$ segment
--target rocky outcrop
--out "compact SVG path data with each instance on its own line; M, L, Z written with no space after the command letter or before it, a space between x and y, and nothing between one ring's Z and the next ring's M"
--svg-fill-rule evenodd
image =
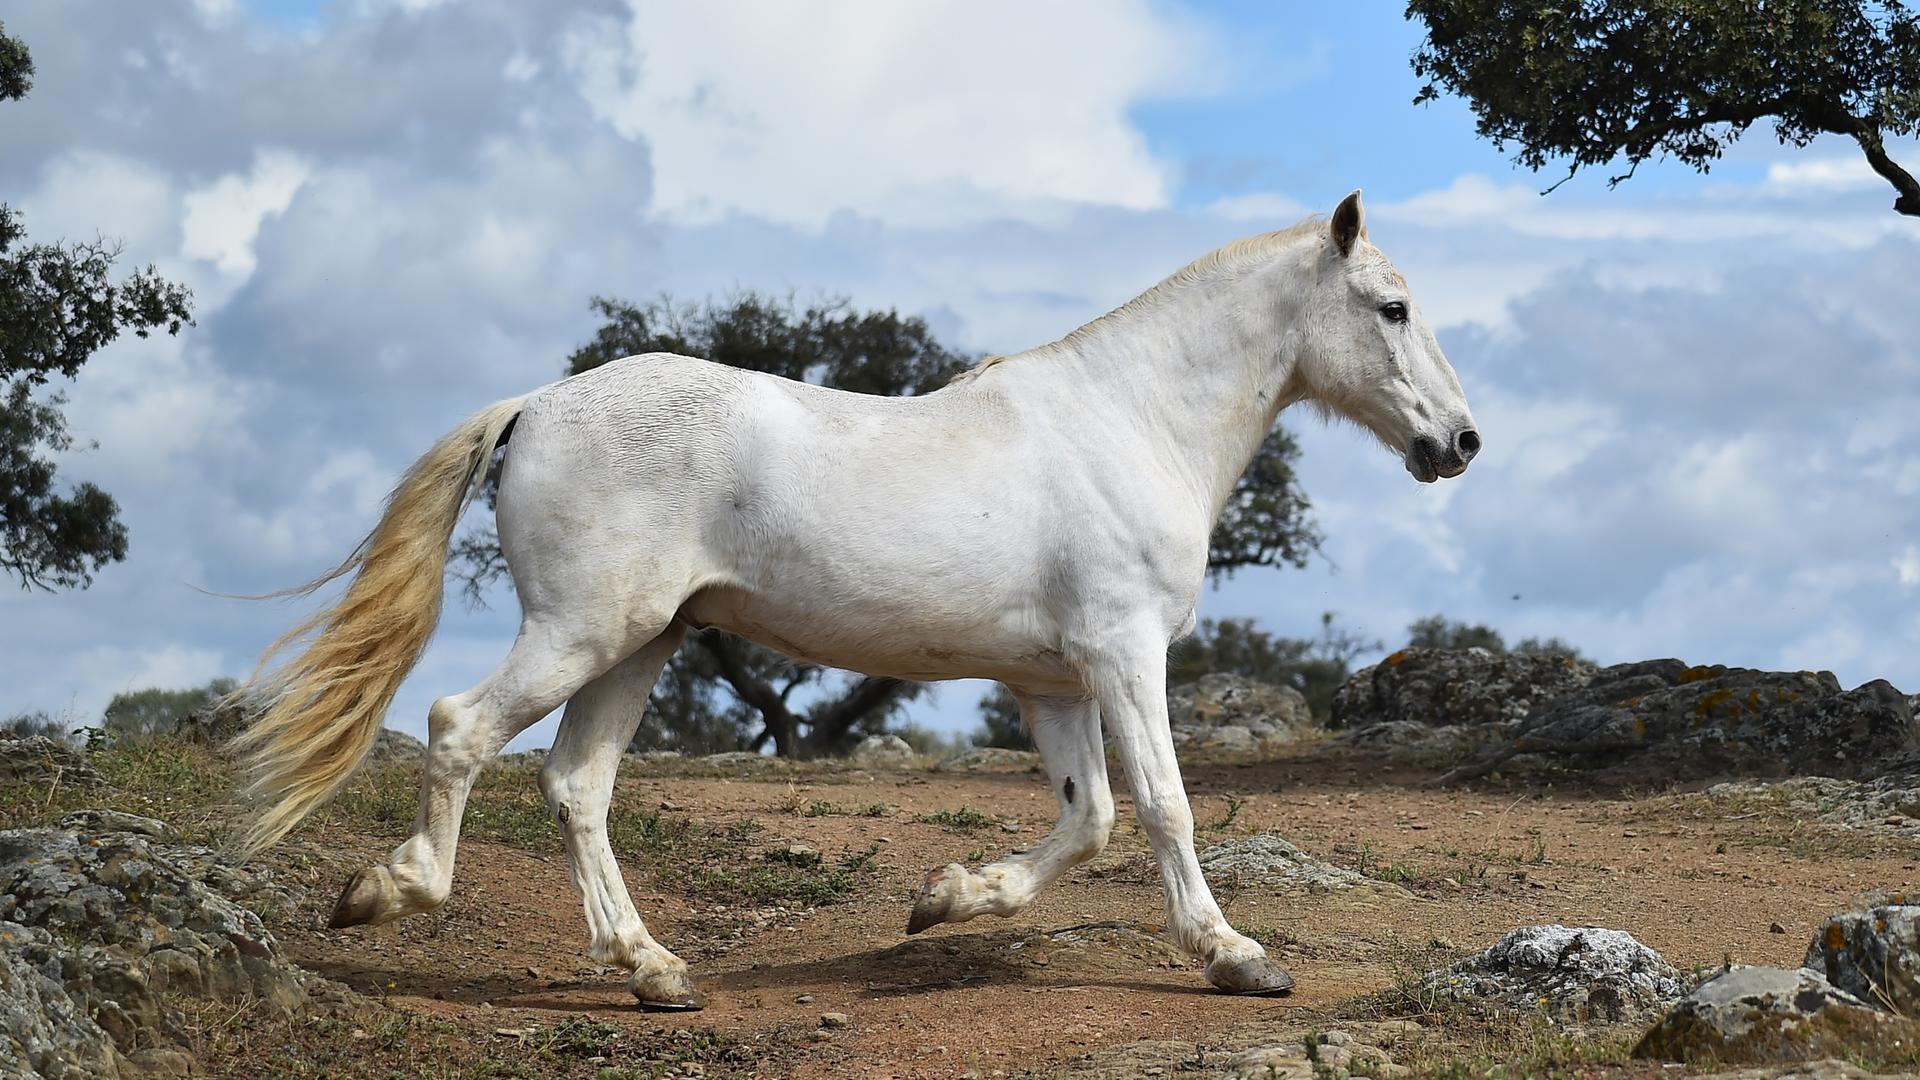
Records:
M1436 728L1510 724L1523 718L1538 705L1554 700L1587 684L1596 670L1591 663L1555 654L1494 653L1478 648L1460 650L1415 648L1392 653L1378 664L1355 673L1334 695L1330 725L1337 729L1366 727L1386 722L1403 721Z
M897 735L880 734L868 736L856 745L848 757L850 763L865 768L906 768L915 764L917 757L911 745Z
M1206 878L1218 887L1243 887L1298 888L1314 891L1338 891L1363 886L1404 894L1404 890L1392 884L1371 882L1355 870L1331 865L1315 858L1277 834L1259 834L1214 844L1199 853L1199 861Z
M19 736L0 733L0 782L37 785L90 786L102 782L99 773L87 762L84 754L74 746L43 736Z
M397 730L383 726L368 757L368 762L379 763L397 762L402 763L413 763L424 762L426 755L426 746L418 738Z
M1172 735L1176 746L1189 751L1213 751L1242 755L1261 755L1293 742L1305 734L1318 729L1305 698L1293 688L1268 684L1229 673L1215 673L1168 691L1168 706Z
M1670 1014L1648 1031L1632 1051L1637 1058L1695 1063L1772 1064L1809 1061L1830 1057L1881 1057L1911 1049L1920 1038L1920 1023L1872 1008L1867 1002L1832 985L1816 971L1736 966L1704 984L1679 1001Z
M941 761L936 767L937 771L976 773L1024 772L1037 771L1041 766L1039 756L1036 752L993 747L977 747Z
M1804 968L1821 975L1835 987L1877 1007L1910 1017L1920 1017L1920 907L1909 903L1905 895L1869 898L1861 906L1831 916L1817 932L1805 956Z
M267 880L208 849L168 846L163 822L109 811L84 811L64 818L61 828L0 830L0 987L0 1073L51 1076L112 1076L138 1070L185 1071L185 1033L171 995L250 1001L286 1013L319 1001L345 1000L345 990L289 963L257 914L202 882L224 883L242 894L264 895L276 888Z
M1235 1054L1227 1064L1227 1074L1237 1080L1347 1080L1351 1077L1377 1078L1384 1080L1410 1075L1412 1069L1396 1063L1383 1042L1390 1044L1394 1024L1350 1025L1359 1029L1363 1037L1344 1029L1308 1032L1298 1039L1250 1049ZM1370 1039L1363 1036L1369 1028L1388 1030L1385 1039L1376 1034Z
M1562 656L1417 649L1398 653L1354 676L1336 695L1332 722L1344 731L1334 745L1408 747L1431 754L1458 752L1466 757L1447 778L1462 779L1484 774L1517 758L1616 771L1622 778L1707 776L1719 773L1855 776L1882 771L1920 746L1910 700L1882 680L1844 691L1831 673L1763 671L1655 660L1599 668ZM1424 736L1422 728L1449 731L1448 740Z
M1864 781L1826 777L1798 777L1787 779L1744 779L1713 784L1704 794L1707 798L1731 805L1743 806L1758 803L1776 807L1783 813L1848 829L1911 840L1920 840L1920 770L1894 760L1886 765L1890 772Z
M1772 672L1720 667L1684 667L1674 660L1604 669L1585 687L1530 713L1510 734L1513 753L1579 755L1603 764L1630 758L1659 764L1666 773L1702 775L1732 771L1772 774L1857 774L1915 745L1914 717L1904 695L1879 679L1845 692L1830 673Z
M1528 1015L1545 1013L1558 1019L1589 1023L1615 1023L1644 1019L1681 996L1680 974L1657 953L1624 931L1595 927L1569 927L1551 924L1517 928L1486 950L1423 977L1422 988L1430 994L1489 1012Z
M240 702L220 699L189 713L178 722L173 732L176 737L218 749L223 747L247 728L252 720L252 712Z

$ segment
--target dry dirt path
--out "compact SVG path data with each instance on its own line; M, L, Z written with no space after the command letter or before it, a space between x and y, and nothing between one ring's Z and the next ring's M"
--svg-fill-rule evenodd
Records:
M658 1016L635 1010L620 973L597 968L584 957L584 920L560 855L481 839L463 845L453 898L443 911L374 930L315 931L311 911L289 916L281 933L297 959L402 1008L456 1021L483 1040L581 1015L633 1029L714 1031L748 1043L762 1075L807 1077L1044 1075L1071 1068L1082 1054L1136 1040L1206 1041L1263 1024L1324 1021L1368 995L1526 923L1593 924L1628 930L1684 970L1735 962L1796 965L1819 918L1865 890L1915 883L1917 848L1762 813L1739 815L1694 796L1545 788L1432 790L1370 762L1308 758L1266 764L1188 768L1202 842L1274 830L1326 861L1362 870L1377 883L1337 894L1244 889L1223 896L1231 921L1267 942L1299 982L1288 999L1232 999L1209 993L1198 970L1150 936L1122 929L1049 936L1066 928L1111 922L1152 931L1163 914L1156 870L1123 793L1112 846L1021 914L903 936L912 894L926 869L951 861L976 862L1031 841L1051 827L1053 804L1038 775L825 772L748 778L648 776L622 780L619 802L712 824L758 821L757 847L803 844L833 859L878 848L857 873L851 900L807 911L729 907L664 887L653 869L621 852L629 883L654 935L694 962L713 999L703 1013ZM386 850L389 836L342 841L330 855L342 868ZM966 807L995 820L968 830L920 819ZM817 1031L824 1013L846 1013L850 1027Z

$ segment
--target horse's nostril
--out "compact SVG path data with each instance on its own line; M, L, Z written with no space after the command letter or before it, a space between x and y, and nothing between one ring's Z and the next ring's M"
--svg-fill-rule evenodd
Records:
M1459 454L1464 460L1471 460L1478 452L1481 446L1481 439L1474 430L1469 429L1459 433L1456 437L1456 447Z

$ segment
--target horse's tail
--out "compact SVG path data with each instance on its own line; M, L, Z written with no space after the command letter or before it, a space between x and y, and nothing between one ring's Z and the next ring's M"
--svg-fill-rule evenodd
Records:
M306 594L350 573L353 579L335 605L309 618L268 647L249 682L233 696L265 711L230 745L239 752L250 779L248 792L267 803L243 834L242 847L250 855L272 845L338 790L375 744L388 705L426 646L440 617L449 542L460 515L484 479L494 449L505 439L525 400L519 397L489 406L455 428L415 462L390 495L380 521L340 565L288 594ZM268 671L268 663L278 654L298 644L299 654Z

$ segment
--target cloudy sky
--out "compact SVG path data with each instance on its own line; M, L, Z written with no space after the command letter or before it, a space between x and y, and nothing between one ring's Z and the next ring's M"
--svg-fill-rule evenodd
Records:
M477 406L548 381L591 328L590 295L697 297L760 288L920 313L956 348L1010 352L1058 337L1222 241L1291 223L1363 187L1374 240L1404 269L1472 398L1487 448L1464 481L1421 487L1365 437L1292 415L1327 551L1309 570L1247 572L1203 597L1203 614L1254 616L1278 632L1309 634L1323 610L1392 645L1412 618L1437 610L1520 636L1558 634L1605 662L1674 654L1695 662L1833 669L1847 685L1878 677L1920 687L1920 223L1891 213L1891 194L1845 142L1782 149L1757 131L1708 176L1657 166L1611 192L1597 173L1554 192L1476 138L1462 102L1416 107L1408 58L1420 38L1396 4L849 2L817 4L595 0L22 0L5 17L37 61L34 93L0 109L0 191L38 241L108 235L196 290L198 324L176 340L116 343L70 387L74 431L99 443L64 466L120 498L133 550L83 594L0 593L0 708L95 716L114 692L240 673L300 609L219 599L194 591L258 592L306 579L350 549L403 465ZM470 686L504 653L517 610L503 593L484 611L450 614L388 723L418 733L432 698ZM972 691L962 685L921 710L936 725L970 724Z

